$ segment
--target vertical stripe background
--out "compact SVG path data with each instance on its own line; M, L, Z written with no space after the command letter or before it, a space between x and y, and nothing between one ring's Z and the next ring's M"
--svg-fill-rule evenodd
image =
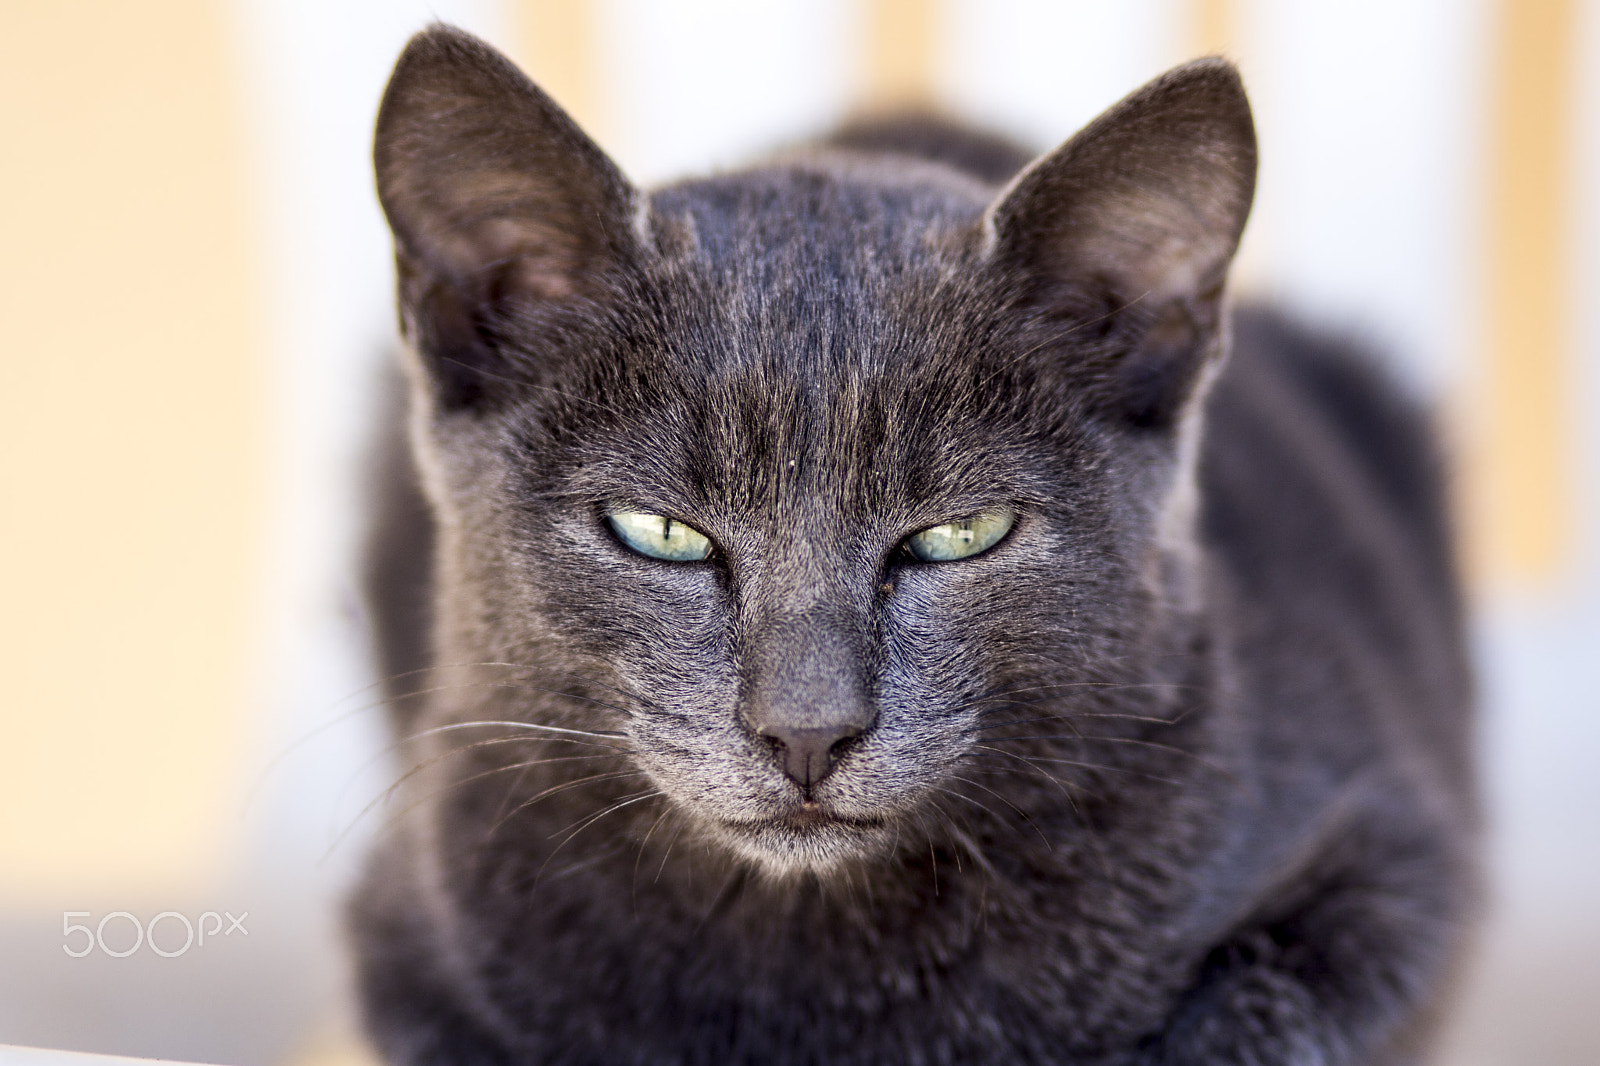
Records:
M1262 190L1240 265L1239 292L1289 305L1311 321L1357 332L1388 353L1409 389L1446 403L1462 462L1464 522L1483 608L1492 778L1514 832L1559 841L1596 796L1578 764L1600 689L1575 634L1600 634L1594 524L1600 509L1600 437L1585 413L1600 406L1594 257L1575 234L1595 232L1600 103L1598 5L1567 0L1122 0L345 0L78 0L15 6L0 44L1 123L0 272L0 636L8 682L0 712L9 758L0 779L0 994L0 1044L26 1009L5 922L46 920L84 892L159 903L269 867L324 902L359 854L360 829L326 861L330 838L386 780L359 768L384 741L359 692L367 682L350 559L360 529L359 480L375 374L392 345L388 248L367 173L370 126L382 80L406 36L436 16L469 27L514 55L642 182L720 166L820 129L852 110L932 102L1046 148L1142 81L1190 55L1220 52L1240 61L1256 102L1263 147ZM1600 886L1580 849L1516 845L1516 914L1543 906L1537 883ZM1546 1063L1576 1062L1548 1032L1580 1032L1533 1003L1523 1030ZM74 970L59 987L38 981L38 996L93 998ZM1490 1036L1449 1061L1498 1062ZM80 1016L60 1032L113 1032Z
M1573 541L1571 450L1576 443L1566 426L1579 409L1570 403L1573 320L1568 279L1575 262L1569 242L1575 223L1572 189L1575 72L1578 42L1577 5L1569 0L1504 0L1494 12L1488 154L1489 216L1484 262L1486 278L1485 359L1475 408L1485 422L1473 457L1477 511L1471 515L1480 552L1498 573L1525 580L1556 580Z
M0 43L0 150L6 158L0 202L0 531L0 654L5 682L0 693L0 899L32 899L111 872L138 888L217 874L230 850L223 810L238 800L229 771L238 762L260 629L255 597L264 517L262 271L250 241L240 100L222 14L204 0L161 0L147 4L28 4L9 7Z

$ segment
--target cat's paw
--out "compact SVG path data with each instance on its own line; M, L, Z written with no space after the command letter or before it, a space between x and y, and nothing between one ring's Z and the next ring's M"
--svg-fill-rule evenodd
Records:
M1175 1014L1167 1030L1155 1038L1136 1061L1141 1066L1335 1066L1351 1061L1347 1049L1333 1032L1307 987L1291 976L1265 967L1254 967L1222 975L1204 987Z

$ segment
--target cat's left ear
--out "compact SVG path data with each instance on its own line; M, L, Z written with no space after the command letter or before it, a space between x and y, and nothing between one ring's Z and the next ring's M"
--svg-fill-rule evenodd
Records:
M993 263L1021 284L1025 300L1048 316L1114 329L1123 352L1101 383L1117 413L1140 426L1168 424L1182 412L1206 364L1219 348L1223 284L1250 210L1256 173L1256 144L1250 108L1236 69L1224 60L1207 58L1178 67L1125 98L1060 147L1023 171L991 206L984 220L986 252Z

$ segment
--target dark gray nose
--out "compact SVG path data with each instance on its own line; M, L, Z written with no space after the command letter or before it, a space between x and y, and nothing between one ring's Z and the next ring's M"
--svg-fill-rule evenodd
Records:
M852 740L864 731L855 724L838 724L819 728L789 727L770 725L757 734L771 743L786 775L807 792L831 772L834 764L847 748Z
M747 653L752 669L742 693L742 717L753 732L769 744L785 774L807 794L832 771L851 740L871 729L876 715L866 681L866 641L859 624L839 613L816 610L804 614L773 619L751 631Z

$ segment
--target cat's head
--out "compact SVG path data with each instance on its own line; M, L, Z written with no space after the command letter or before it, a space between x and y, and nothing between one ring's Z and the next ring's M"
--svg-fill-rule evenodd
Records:
M494 714L621 734L648 785L713 838L770 871L822 868L912 839L1005 763L978 762L995 708L1081 706L1095 681L1137 674L1153 627L1185 605L1196 407L1225 342L1221 291L1251 200L1255 166L1251 115L1234 69L1217 60L1185 65L1132 95L1000 190L933 162L817 149L743 172L641 192L534 84L482 42L441 26L416 37L400 60L380 111L376 156L380 195L396 238L403 324L412 346L419 460L440 525L438 658L446 663L503 659L549 669L567 697L493 691ZM444 699L439 717L485 714Z

